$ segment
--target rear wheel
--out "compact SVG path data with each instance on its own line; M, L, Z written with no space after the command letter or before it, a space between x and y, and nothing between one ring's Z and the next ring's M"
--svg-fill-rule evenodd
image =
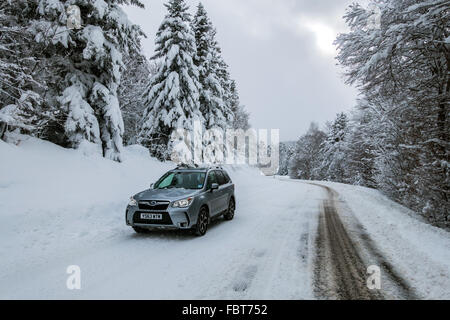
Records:
M203 236L206 232L208 227L209 221L209 219L207 211L205 207L202 207L200 210L198 217L196 226L195 230L195 234L198 236Z
M148 233L149 231L149 230L139 227L133 227L133 228L135 232L140 234L143 233Z
M231 198L229 204L228 210L227 211L224 215L225 220L232 220L234 218L235 210L235 202L233 198Z

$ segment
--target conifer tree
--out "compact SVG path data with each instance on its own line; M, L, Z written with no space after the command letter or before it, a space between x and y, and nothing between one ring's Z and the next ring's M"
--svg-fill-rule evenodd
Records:
M168 12L160 26L156 38L156 54L151 58L160 60L160 66L156 75L152 77L145 92L146 104L144 119L139 136L138 142L149 148L152 155L160 159L168 159L170 152L170 137L174 130L179 129L193 130L195 120L204 123L204 119L200 112L199 94L200 86L198 69L193 60L197 50L195 41L195 37L190 25L192 16L187 12L188 8L184 0L171 0L165 5Z
M224 101L224 89L218 76L218 72L220 57L220 49L215 38L216 32L201 2L198 6L197 11L192 23L192 28L195 34L197 50L195 61L199 71L199 79L202 89L200 92L200 109L206 121L205 125L206 129L217 128L225 129L227 127L229 110L226 110L226 105Z
M158 60L160 67L156 74L152 77L145 93L146 107L140 133L137 141L150 149L151 154L161 159L168 159L171 152L171 135L176 129L183 128L191 132L195 129L193 123L198 119L202 124L202 130L219 129L215 131L209 131L210 135L203 135L203 157L206 162L220 162L223 154L209 154L211 150L215 153L217 149L205 148L215 140L223 138L214 134L220 132L224 133L227 128L236 128L239 119L238 128L248 129L248 114L240 104L235 82L230 79L228 68L221 55L221 50L216 38L216 31L211 22L203 5L199 4L193 20L187 12L187 7L184 1L170 1L167 5L168 12L157 34L156 45L156 53L153 59Z
M376 182L378 187L394 199L421 213L436 225L450 225L450 178L449 167L450 119L449 115L450 95L450 20L448 0L427 1L409 0L384 0L377 2L381 15L380 24L374 27L370 21L373 13L356 4L350 6L344 18L350 28L349 32L340 35L336 41L339 49L338 60L346 69L347 82L358 86L370 109L365 111L368 115L376 113L369 122L363 124L371 134L371 139L376 148Z
M28 79L36 80L27 84L26 92L34 92L38 98L39 106L30 99L26 99L27 103L21 103L29 110L39 111L36 116L41 121L38 132L34 134L65 146L77 148L85 141L96 144L99 152L109 159L120 161L124 128L117 92L123 67L122 52L139 49L139 37L143 35L139 27L131 23L120 5L132 4L143 7L139 0L113 0L109 1L79 0L70 1L50 0L6 1L3 8L9 12L20 9L20 14L15 15L14 25L24 27L28 40L20 50L28 54L27 66L21 69L27 72ZM72 5L80 9L80 29L72 29L69 22L72 18L69 9Z
M319 169L325 180L340 182L346 182L345 167L345 141L348 130L348 116L344 113L338 113L334 121L329 126L326 138L322 146L322 156L323 160Z

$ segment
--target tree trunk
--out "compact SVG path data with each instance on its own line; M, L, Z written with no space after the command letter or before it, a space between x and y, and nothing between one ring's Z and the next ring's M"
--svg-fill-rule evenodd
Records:
M6 134L7 124L4 122L0 122L0 140L3 140L4 136L5 132Z

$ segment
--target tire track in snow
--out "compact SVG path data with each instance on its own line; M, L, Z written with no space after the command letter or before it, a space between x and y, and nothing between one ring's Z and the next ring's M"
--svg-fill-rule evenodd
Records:
M316 295L321 296L327 296L327 298L348 299L363 299L367 300L380 299L379 294L368 289L366 285L366 273L364 264L354 244L350 238L339 217L332 201L325 199L321 208L323 216L320 220L317 241L317 262L315 270L315 277L320 285L316 286ZM332 274L332 282L323 280L323 271L330 272L330 269ZM333 289L322 292L324 288L331 284ZM331 263L331 267L323 268L327 263Z
M316 240L316 259L314 273L315 293L318 298L371 300L376 299L417 299L416 295L405 280L400 276L377 248L360 223L352 216L358 230L357 239L351 237L339 215L337 194L332 188L313 183L309 183L325 189L327 193L327 199L323 200L319 221L318 234ZM369 290L366 284L367 276L366 270L369 265L366 260L372 261L371 265L376 265L380 267L382 275L382 290ZM363 260L364 252L367 257Z

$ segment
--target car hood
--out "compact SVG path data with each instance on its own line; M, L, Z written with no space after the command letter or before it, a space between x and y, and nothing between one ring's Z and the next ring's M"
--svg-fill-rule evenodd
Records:
M201 190L177 189L149 189L139 193L134 196L135 200L164 200L173 201L178 200L192 196L194 196L201 192Z

